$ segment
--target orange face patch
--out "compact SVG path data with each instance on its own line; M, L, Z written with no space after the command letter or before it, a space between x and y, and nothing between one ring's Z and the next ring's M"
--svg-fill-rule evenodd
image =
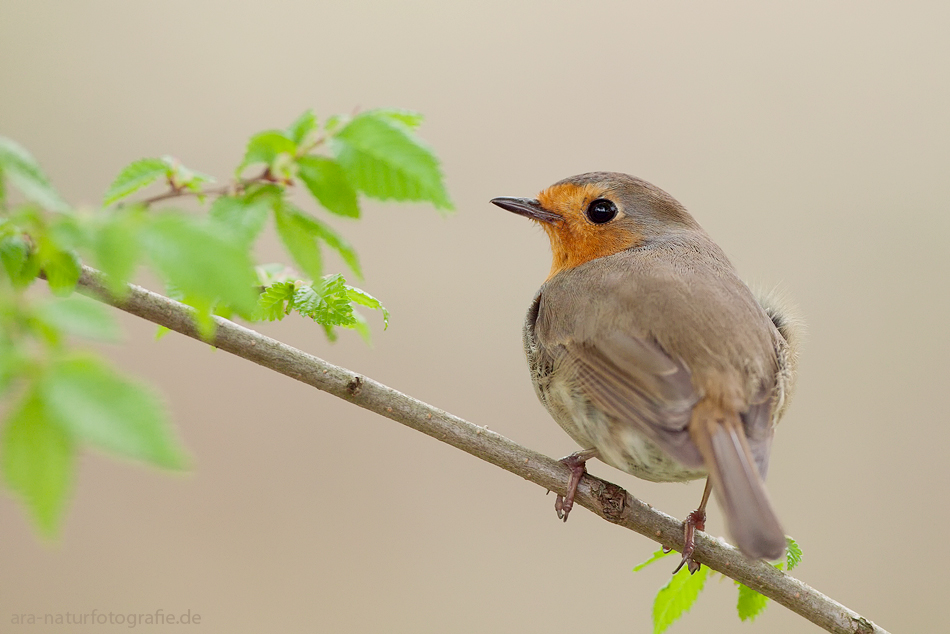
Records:
M644 235L618 222L623 215L622 207L604 186L594 183L579 185L563 183L547 188L538 195L538 200L543 208L559 215L564 220L553 223L540 222L550 239L553 258L549 279L562 270L570 269L594 259L612 255L642 243ZM621 211L615 220L602 224L595 224L587 218L586 211L591 202L599 198L612 199Z

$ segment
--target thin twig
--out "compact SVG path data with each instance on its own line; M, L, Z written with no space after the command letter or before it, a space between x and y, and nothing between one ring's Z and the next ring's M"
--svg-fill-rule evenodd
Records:
M216 347L300 381L415 429L548 489L563 494L569 475L567 467L555 460L521 446L506 438L411 397L366 377L337 366L228 320L214 317L217 327L212 343ZM722 541L700 532L696 535L695 560L765 595L830 632L837 634L888 634L885 630L832 599L765 562L748 560L738 550ZM680 550L683 546L683 523L647 505L614 484L586 475L578 488L576 502L609 521L639 533L665 546ZM109 294L98 271L84 266L78 288L87 295L192 338L200 340L189 306L131 284L127 297L118 301Z
M232 192L241 192L252 184L262 182L276 182L268 167L261 175L248 179L240 179L223 186L198 190L192 190L185 187L176 187L172 186L169 190L136 202L136 203L145 207L164 200L190 196L197 197L226 195Z

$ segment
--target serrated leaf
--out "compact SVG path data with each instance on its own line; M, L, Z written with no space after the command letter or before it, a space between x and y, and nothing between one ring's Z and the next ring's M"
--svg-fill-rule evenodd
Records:
M787 551L786 555L787 563L787 569L790 571L794 569L802 560L803 553L801 548L793 538L786 536L787 546Z
M343 260L358 277L362 280L362 273L357 254L350 244L330 227L322 222L298 210L297 213L299 222L310 235L324 242L338 253Z
M296 150L296 143L282 131L276 130L270 130L256 134L249 140L244 159L235 173L239 176L247 166L260 163L270 166L280 154L288 154L292 156Z
M353 310L346 289L345 280L339 275L333 275L307 286L299 287L294 294L293 309L302 314L325 326L350 326L354 325Z
M666 552L661 548L652 554L652 556L647 560L637 565L633 568L633 572L637 572L643 569L668 555L673 551Z
M287 131L287 134L294 143L299 146L304 144L305 141L309 142L311 137L318 127L316 115L309 109L299 116L290 126Z
M167 468L183 468L185 460L168 424L162 402L144 386L121 377L99 359L85 356L60 359L42 380L40 387L49 418L76 437L115 454Z
M78 336L107 341L115 341L118 337L118 325L111 312L102 304L77 294L67 298L50 301L40 305L36 311L36 317L50 327Z
M704 586L709 570L707 566L703 566L694 574L690 574L689 570L685 567L672 577L668 583L659 591L654 602L653 611L654 634L660 634L664 631L692 607Z
M70 489L73 468L74 448L73 441L65 430L49 419L41 395L35 390L31 390L6 422L3 434L2 453L2 464L5 480L10 489L22 498L41 531L51 538L58 530Z
M273 202L268 197L254 197L246 196L221 196L212 205L209 211L209 217L223 231L230 233L234 239L249 244L253 242L262 230Z
M360 213L356 191L347 179L346 175L342 167L332 159L321 156L312 155L303 157L298 160L298 175L317 202L329 211L336 214L348 217L357 218Z
M257 307L256 277L249 251L249 245L230 239L216 230L216 226L199 218L181 214L165 213L150 218L150 222L143 228L142 239L146 251L168 283L179 289L186 302L199 312L199 324L207 325L212 322L202 322L210 313L211 308L219 299L244 315L252 315Z
M258 299L258 304L262 310L262 318L267 321L282 320L289 312L289 303L293 301L296 288L295 282L286 281L284 282L278 282L266 288L261 294Z
M10 139L0 136L0 166L6 178L30 200L49 210L60 212L66 211L69 207L66 203L54 189L34 158L26 149Z
M382 305L380 301L368 293L358 288L347 286L347 295L350 300L355 303L372 309L381 311L384 319L384 330L388 328L390 312ZM358 316L358 313L353 314Z
M753 620L764 610L768 603L768 598L756 591L751 589L737 581L738 593L737 609L740 620L744 621L749 620Z
M302 271L312 280L318 280L322 273L322 261L319 246L309 223L305 221L305 216L290 205L285 203L278 205L274 208L277 233L285 247Z
M331 144L337 159L354 187L368 196L383 200L390 199L404 201L429 201L438 209L453 209L445 189L439 163L432 151L419 140L405 124L392 121L388 115L371 110L356 116L333 137Z
M103 205L108 206L151 184L161 178L167 178L171 173L171 168L164 160L157 158L146 158L135 161L123 168L107 190L103 200Z

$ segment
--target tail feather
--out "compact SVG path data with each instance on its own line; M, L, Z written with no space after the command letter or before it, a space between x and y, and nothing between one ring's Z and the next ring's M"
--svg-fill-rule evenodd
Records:
M690 433L702 456L726 519L728 531L741 551L750 558L774 560L780 558L786 546L785 535L770 501L762 479L753 459L738 414L729 415L704 403L699 403L694 411L690 426Z

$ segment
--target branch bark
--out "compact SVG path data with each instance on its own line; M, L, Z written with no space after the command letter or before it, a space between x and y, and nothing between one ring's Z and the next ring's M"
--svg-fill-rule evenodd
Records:
M564 494L569 470L558 461L528 449L486 428L480 427L368 378L335 365L228 320L216 317L217 330L211 345L329 393L433 437L552 491ZM695 560L761 593L834 634L888 634L885 630L853 611L800 581L764 562L747 560L738 550L722 541L698 531L696 538ZM586 474L578 489L575 501L604 519L639 533L667 547L679 550L683 547L683 523L643 503L618 486ZM102 273L84 266L78 285L81 292L120 309L200 341L190 307L132 284L128 296L120 300L113 297L102 283Z

